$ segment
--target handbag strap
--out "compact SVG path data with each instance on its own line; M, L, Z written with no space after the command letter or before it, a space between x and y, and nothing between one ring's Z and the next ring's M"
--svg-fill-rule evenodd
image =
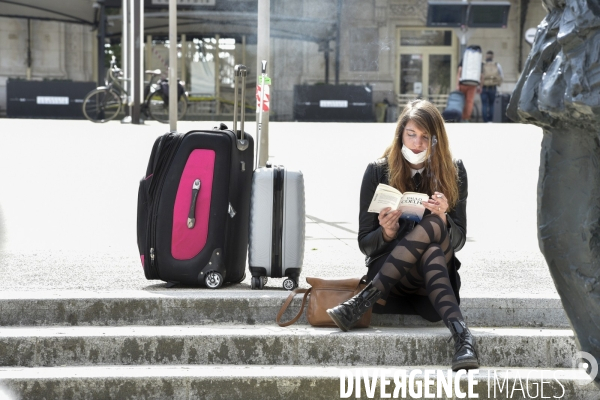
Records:
M301 316L304 309L307 297L311 291L312 287L308 289L296 289L291 292L279 311L276 318L276 321L279 326L284 327L291 325L298 321ZM281 318L285 312L295 296L295 295L299 293L304 293L303 299L302 301L301 308L297 315L291 320L287 322L281 322Z

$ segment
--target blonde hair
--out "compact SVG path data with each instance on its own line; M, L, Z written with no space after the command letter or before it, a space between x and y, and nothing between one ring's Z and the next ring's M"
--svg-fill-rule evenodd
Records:
M408 103L399 117L394 138L390 146L385 151L382 157L387 157L388 163L388 172L389 184L402 192L416 190L411 175L410 165L401 154L403 132L409 120L413 122L429 136L429 142L426 152L427 156L425 163L422 183L418 191L431 195L436 191L443 193L447 198L450 210L454 208L458 201L458 173L449 148L449 144L443 118L437 108L431 103L425 100L415 100Z

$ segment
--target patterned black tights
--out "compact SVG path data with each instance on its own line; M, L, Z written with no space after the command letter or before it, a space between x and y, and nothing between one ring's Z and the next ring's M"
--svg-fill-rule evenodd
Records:
M450 239L445 225L439 217L431 214L425 216L419 224L408 234L402 239L390 254L373 280L373 285L383 293L383 299L387 298L391 291L401 295L408 294L427 295L433 306L447 326L449 318L463 318L450 282L447 265L453 257L453 250L450 244Z

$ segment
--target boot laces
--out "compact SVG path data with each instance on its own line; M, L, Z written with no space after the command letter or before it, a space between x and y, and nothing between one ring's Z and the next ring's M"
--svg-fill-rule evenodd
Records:
M344 304L355 309L360 307L360 306L364 301L365 300L361 297L354 297L348 300L343 303Z
M462 344L466 341L467 337L467 331L465 330L464 329L462 333L455 332L453 333L452 334L450 338L448 338L448 342L452 341L454 339L455 341L460 340L458 341Z

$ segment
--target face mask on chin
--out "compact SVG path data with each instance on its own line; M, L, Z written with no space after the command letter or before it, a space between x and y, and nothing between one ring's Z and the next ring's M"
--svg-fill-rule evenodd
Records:
M402 154L405 159L410 163L414 165L416 165L424 162L427 158L427 151L423 151L423 152L417 154L415 153L407 147L403 145L401 151Z

